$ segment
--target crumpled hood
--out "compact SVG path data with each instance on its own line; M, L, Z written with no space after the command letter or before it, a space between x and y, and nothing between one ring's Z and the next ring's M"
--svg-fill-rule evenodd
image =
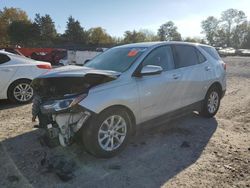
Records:
M121 73L113 71L105 70L98 70L86 67L83 67L71 65L70 66L66 66L58 68L53 69L42 75L37 78L44 78L61 77L83 77L87 75L88 74L102 75L113 78L117 78Z
M36 94L42 97L47 100L48 99L53 99L62 98L68 95L84 93L88 93L89 89L95 86L109 82L117 79L120 73L112 71L102 70L97 70L85 67L73 66L65 66L65 67L53 69L44 74L43 74L36 78L32 82L32 86Z

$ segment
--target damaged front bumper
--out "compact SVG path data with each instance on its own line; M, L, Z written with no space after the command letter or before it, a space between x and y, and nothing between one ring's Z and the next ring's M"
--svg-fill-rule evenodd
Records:
M83 125L84 125L91 115L91 112L82 107L77 104L76 104L72 106L71 104L73 103L72 99L66 99L64 100L58 100L44 103L40 107L42 115L42 119L40 115L39 120L40 124L43 124L44 129L45 128L50 139L59 139L59 143L63 146L67 146L72 143L74 135L80 130Z

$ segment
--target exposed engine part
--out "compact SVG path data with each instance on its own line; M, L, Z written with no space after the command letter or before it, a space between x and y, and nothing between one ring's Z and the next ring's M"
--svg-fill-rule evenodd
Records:
M68 134L63 134L59 133L59 141L61 145L61 146L65 147L71 144L71 140L70 129L68 129Z
M48 124L47 127L47 131L49 138L53 139L57 137L58 137L59 131L60 130L56 127L52 127L54 126L52 124Z
M90 116L90 113L89 112L85 111L80 119L77 123L76 125L72 126L74 132L77 132L79 129L80 131L80 129Z
M56 122L58 126L59 131L58 135L59 137L59 141L62 146L67 146L72 143L71 142L72 138L74 135L82 126L86 121L90 115L90 113L86 111L84 112L80 112L72 114L73 113L65 113L54 115L53 114L53 118Z

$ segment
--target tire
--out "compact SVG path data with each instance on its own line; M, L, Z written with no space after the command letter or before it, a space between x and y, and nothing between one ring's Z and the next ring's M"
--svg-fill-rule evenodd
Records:
M18 80L14 82L9 86L8 91L8 99L13 102L15 103L24 104L30 102L33 98L33 89L30 84L31 84L31 82L30 80L22 79L23 80Z
M221 93L219 89L218 88L214 86L215 87L211 87L208 91L202 105L202 109L200 113L203 117L211 118L216 115L217 112L219 108L220 104L221 97Z
M131 127L132 125L131 120L127 112L120 108L109 108L98 115L98 116L91 119L84 128L82 133L83 137L82 137L85 148L88 152L95 156L99 158L109 158L115 156L123 150L127 144L130 138L131 134ZM108 124L111 126L108 130ZM113 126L111 124L113 118ZM113 148L111 147L113 142ZM120 142L118 142L118 137Z

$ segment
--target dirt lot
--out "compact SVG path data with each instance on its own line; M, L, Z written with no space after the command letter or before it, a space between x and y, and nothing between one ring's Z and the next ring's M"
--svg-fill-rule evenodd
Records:
M221 107L216 117L212 119L201 118L195 113L171 122L158 128L145 130L137 137L133 139L125 151L118 156L107 160L95 158L83 151L80 145L75 144L67 148L57 147L52 149L41 145L39 141L42 132L32 128L31 120L31 105L17 106L12 105L5 101L0 101L0 187L124 187L250 187L250 63L250 58L228 57L224 59L227 64L228 76L228 87L226 95L222 101ZM68 172L66 178L61 172ZM43 158L46 151L47 157Z

